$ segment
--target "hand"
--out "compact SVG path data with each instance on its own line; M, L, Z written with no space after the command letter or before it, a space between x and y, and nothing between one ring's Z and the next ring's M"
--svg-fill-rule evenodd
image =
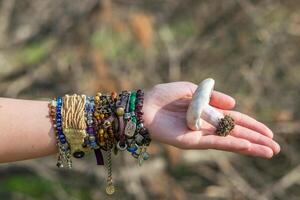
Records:
M186 112L191 100L193 94L198 85L188 82L171 82L173 83L160 84L156 85L149 91L145 93L144 114L145 125L148 129L151 135L152 139L164 143L183 149L214 149L235 152L255 156L269 158L280 152L280 147L273 139L273 133L267 126L244 114L234 111L228 111L235 106L235 100L231 97L222 93L214 91L211 98L210 104L218 109L225 114L227 114L234 118L236 125L233 131L226 137L217 136L214 132L216 129L209 124L204 122L202 130L198 131L189 130L186 124Z

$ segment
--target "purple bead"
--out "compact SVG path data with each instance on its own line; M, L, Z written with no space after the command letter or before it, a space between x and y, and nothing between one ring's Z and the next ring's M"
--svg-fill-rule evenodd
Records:
M136 110L141 110L142 106L137 105L136 108Z

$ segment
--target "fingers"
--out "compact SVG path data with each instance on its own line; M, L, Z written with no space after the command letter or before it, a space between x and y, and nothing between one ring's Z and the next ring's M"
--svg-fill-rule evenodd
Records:
M210 106L211 105L218 108L222 109L227 110L233 109L235 105L235 99L232 97L223 93L217 91L213 91L212 94L210 102Z
M232 130L231 135L235 137L244 139L250 141L251 143L258 144L269 148L275 153L273 154L278 154L280 150L280 145L270 138L257 132L241 126L237 125L236 125L234 129Z
M223 137L212 135L207 135L206 137L205 135L199 143L199 146L209 149L213 149L229 151L243 151L247 150L250 146L251 145L249 141L239 138L231 137L233 136Z
M280 151L280 146L269 138L246 128L238 126L237 129L232 132L231 135L224 137L209 134L205 134L202 132L194 131L184 134L180 139L180 143L181 143L180 147L186 149L213 149L233 152L238 153L265 158L270 158L274 155Z
M253 142L247 150L237 151L236 152L236 153L240 153L246 155L254 156L264 158L272 158L272 157L274 154L271 148L261 145L257 144L253 144Z
M180 141L183 145L183 148L188 149L215 149L229 151L241 151L246 150L250 147L250 142L244 139L232 137L233 136L222 137L214 135L201 135L204 133L200 133L197 131L193 131L188 133L186 133L181 139L180 137Z
M229 115L234 118L236 124L247 128L260 133L270 138L273 138L273 133L267 126L260 122L250 117L249 116L236 111L223 111L223 113Z

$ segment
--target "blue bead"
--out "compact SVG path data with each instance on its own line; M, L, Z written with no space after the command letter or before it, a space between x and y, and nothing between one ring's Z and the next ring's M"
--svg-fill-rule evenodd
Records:
M133 146L135 147L127 148L127 151L131 153L137 152L135 151L138 149L137 146Z
M60 141L63 145L64 144L66 143L66 139L60 139Z
M65 136L61 134L58 136L60 139L65 139Z
M61 104L62 102L62 97L57 97L57 103Z

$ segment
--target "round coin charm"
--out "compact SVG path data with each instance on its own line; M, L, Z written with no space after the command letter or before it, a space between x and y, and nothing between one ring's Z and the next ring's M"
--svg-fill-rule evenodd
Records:
M112 195L115 191L115 187L112 185L108 185L106 188L106 192L108 195Z

